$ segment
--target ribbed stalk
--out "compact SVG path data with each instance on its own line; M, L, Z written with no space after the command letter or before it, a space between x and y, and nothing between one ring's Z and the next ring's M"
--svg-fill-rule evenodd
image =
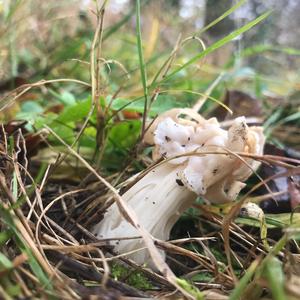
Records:
M122 197L135 212L144 228L156 238L163 240L169 239L170 230L183 212L194 202L198 195L192 192L182 185L179 179L178 174L184 166L179 167L178 165L163 164L151 171L126 192ZM123 218L116 204L113 204L108 210L103 219L94 229L94 233L100 238L116 238L135 237L139 236L137 230ZM137 239L117 240L112 242L115 251L119 253L124 253L144 247L141 237ZM149 254L147 250L142 250L128 256L139 264L146 263L152 266Z

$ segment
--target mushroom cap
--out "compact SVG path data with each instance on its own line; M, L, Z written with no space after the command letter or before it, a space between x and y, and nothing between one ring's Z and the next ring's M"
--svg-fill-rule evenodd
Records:
M162 157L170 159L167 163L175 165L185 165L178 173L178 177L187 188L198 195L213 203L223 203L235 200L241 189L246 185L243 183L258 167L260 163L250 158L242 159L233 153L240 152L260 155L263 153L263 149L265 138L261 127L248 127L244 117L240 117L236 118L228 130L223 130L215 117L207 120L190 109L173 109L157 117L149 128L145 138L146 143L154 144L153 159L156 160ZM208 153L205 152L223 152L228 150L228 154ZM181 157L172 159L172 157L182 155Z
M199 124L200 124L206 121L205 119L193 110L188 108L176 108L169 110L156 118L151 122L148 125L148 129L145 134L144 138L144 142L150 145L154 145L154 138L155 134L154 133L157 128L158 124L159 124L168 117L170 118L178 124L185 125L189 125L193 126L198 123ZM184 119L183 116L187 116L191 119Z

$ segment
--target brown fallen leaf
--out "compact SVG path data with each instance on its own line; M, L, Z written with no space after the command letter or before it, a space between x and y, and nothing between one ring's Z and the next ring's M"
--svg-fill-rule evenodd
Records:
M239 116L252 117L263 117L262 105L259 99L257 99L248 94L238 90L227 90L224 99L223 103L227 106L233 111L232 115L222 107L219 106L209 114L213 117L217 117L218 120L221 121L229 119L233 119Z

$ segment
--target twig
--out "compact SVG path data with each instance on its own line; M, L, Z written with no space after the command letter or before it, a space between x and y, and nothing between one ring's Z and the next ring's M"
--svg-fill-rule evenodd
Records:
M101 282L103 278L103 275L95 270L80 263L58 252L54 251L47 251L47 255L49 258L57 263L60 262L60 269L63 269L65 271L69 271L81 276L82 278L99 282ZM120 291L124 294L128 296L135 297L146 297L147 295L140 291L124 283L108 278L107 281L107 286L116 289Z

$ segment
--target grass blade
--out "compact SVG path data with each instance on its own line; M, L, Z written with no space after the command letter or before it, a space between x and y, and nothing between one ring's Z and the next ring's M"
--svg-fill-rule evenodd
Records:
M231 114L233 113L231 109L226 105L222 102L213 97L206 93L203 93L190 90L164 90L159 92L161 93L159 94L168 93L175 93L173 94L180 93L185 93L197 95L204 97L215 102L221 106Z
M263 14L254 20L250 22L238 29L234 31L225 37L215 43L207 48L203 51L192 58L187 62L180 67L175 70L170 74L163 79L162 82L169 80L172 77L180 71L212 52L231 41L238 36L243 33L247 31L262 21L266 18L271 14L271 11L267 11L267 12Z
M265 275L268 281L270 286L269 287L272 293L273 299L276 300L286 300L287 298L285 294L284 287L284 276L282 268L282 263L275 257L270 257L270 259L265 262Z
M250 266L245 273L245 274L239 282L231 294L229 298L229 300L240 300L249 282L253 276L258 266L259 262L259 260L255 260Z
M21 234L16 227L12 216L9 211L5 209L1 204L0 207L0 216L1 218L13 233L15 241L18 247L21 252L26 254L28 258L28 262L32 271L38 279L41 285L49 291L53 290L52 289L52 285L50 280L35 257L30 247L24 240Z
M206 31L210 28L212 27L221 21L236 10L237 9L246 2L246 0L242 0L238 2L233 6L222 14L221 16L214 20L206 26L199 31L198 34L200 34Z
M144 112L143 121L142 132L143 134L145 127L146 117L148 106L148 95L147 80L147 76L145 67L145 63L143 54L142 43L141 27L140 12L140 0L136 0L136 30L137 46L138 50L139 62L141 77L143 88L145 101L144 108Z

